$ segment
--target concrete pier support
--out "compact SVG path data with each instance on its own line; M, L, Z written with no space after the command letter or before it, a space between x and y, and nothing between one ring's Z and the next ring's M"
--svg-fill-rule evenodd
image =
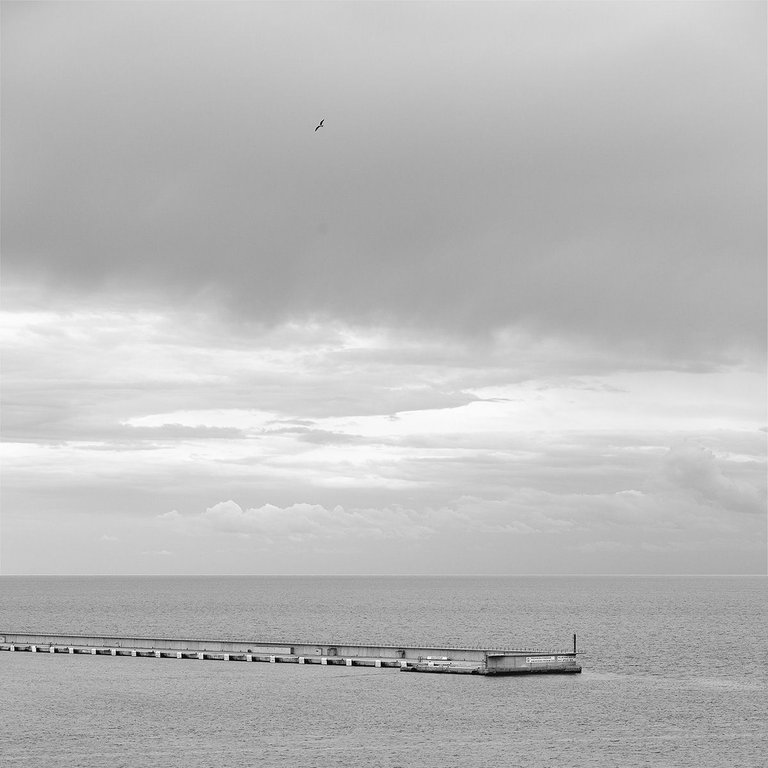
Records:
M326 665L328 664L328 660L326 657L322 657L320 661L321 666L322 665Z
M202 652L198 652L197 655L197 659L202 660L204 660L204 655Z
M131 655L132 657L136 657L137 656L137 652L134 648L134 650L131 650Z
M274 655L270 655L269 658L269 662L272 663L276 663L276 658Z
M230 654L226 653L224 654L223 655L223 660L225 661L229 661L230 659Z
M301 656L299 657L298 658L298 663L300 664L304 664L305 662L305 658Z
M176 658L179 659L183 659L181 651L176 653Z
M55 653L56 651L54 646L52 644L49 649L49 653Z
M110 648L110 653L112 656L116 656L117 654L117 649L113 648L111 650Z
M157 658L159 658L161 657L161 653L159 650L155 650L154 652L154 656Z
M346 667L347 666L352 666L352 660L353 659L349 658L345 660Z
M15 645L11 644L9 647L9 650L12 652L14 652L16 649Z
M379 667L379 669L382 665L382 661L380 659L376 659L378 660L375 660L374 665L375 667Z
M91 648L90 652L92 656L93 655L96 655L97 651L96 648Z
M68 653L70 654L74 654L75 650L73 646L72 648L71 645L68 649Z
M249 653L250 654L246 654L246 661L251 662L253 661L253 655Z
M31 645L30 648L31 652L37 652L37 646L35 645Z

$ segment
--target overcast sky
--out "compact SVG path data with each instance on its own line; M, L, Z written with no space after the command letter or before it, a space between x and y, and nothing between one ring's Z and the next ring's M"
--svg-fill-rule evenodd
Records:
M3 394L2 573L763 573L766 568L766 3L758 2L250 3L2 2L2 120Z

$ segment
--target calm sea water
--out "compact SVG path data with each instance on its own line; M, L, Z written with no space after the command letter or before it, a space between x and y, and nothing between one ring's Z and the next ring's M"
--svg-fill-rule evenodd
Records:
M743 768L766 766L768 750L768 580L762 577L347 577L96 578L0 577L0 631L37 631L292 641L366 641L568 649L576 632L585 671L580 675L499 678L405 674L388 669L224 663L100 656L0 653L0 762L5 767L73 766L246 767L438 768L580 766L725 766Z

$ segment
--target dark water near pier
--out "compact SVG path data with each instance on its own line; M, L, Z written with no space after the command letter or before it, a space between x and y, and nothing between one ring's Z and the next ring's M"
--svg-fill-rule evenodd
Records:
M229 766L478 768L488 766L625 766L765 766L768 713L768 580L762 577L400 577L394 578L164 577L1 577L0 582L0 630L248 639L286 642L359 641L568 649L576 631L585 672L580 675L491 679L463 676L402 674L395 670L49 654L0 653L0 751L4 768L48 766L149 766L176 767Z

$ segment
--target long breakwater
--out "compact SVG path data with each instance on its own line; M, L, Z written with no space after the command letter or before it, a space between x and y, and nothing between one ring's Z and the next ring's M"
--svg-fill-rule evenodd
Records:
M415 646L337 643L293 643L233 640L148 638L140 637L0 632L0 651L63 654L80 654L205 660L355 666L394 668L403 671L487 675L502 675L556 673L578 673L583 670L577 659L575 636L572 650L457 648L445 646Z

